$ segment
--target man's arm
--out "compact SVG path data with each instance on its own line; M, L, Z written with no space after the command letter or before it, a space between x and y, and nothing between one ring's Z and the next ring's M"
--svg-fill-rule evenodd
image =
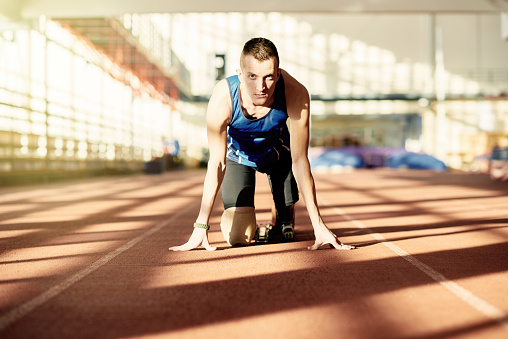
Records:
M196 221L197 223L208 224L215 200L224 176L226 165L227 126L229 122L231 114L231 103L229 93L229 88L226 80L222 80L216 86L213 92L208 105L206 118L207 126L207 134L210 158L209 159L205 178L200 210ZM215 250L216 248L209 245L206 230L199 228L194 228L193 232L188 242L183 245L169 248L170 250L179 251L191 250L202 245L208 250Z
M207 134L210 158L208 162L207 171L204 183L204 187L200 211L196 222L201 223L208 224L215 199L222 182L225 173L226 163L227 126L229 122L231 114L231 103L229 93L229 89L226 80L223 80L215 87L208 105L206 120L207 124Z
M314 231L316 239L315 244L308 249L318 249L321 245L330 244L337 249L351 249L355 247L342 244L323 222L318 207L314 179L312 175L308 158L310 114L310 97L306 88L286 72L282 72L286 86L286 100L289 119L291 153L293 164L293 171L307 209Z

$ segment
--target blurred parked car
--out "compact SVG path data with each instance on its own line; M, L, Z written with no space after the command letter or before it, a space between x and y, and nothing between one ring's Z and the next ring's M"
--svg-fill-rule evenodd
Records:
M494 147L492 153L492 157L490 163L489 173L492 180L507 181L508 179L508 147L502 148L498 147Z
M397 168L418 169L425 170L444 171L448 169L444 162L430 155L423 153L403 152L399 152L394 154L388 158L387 166L390 168Z

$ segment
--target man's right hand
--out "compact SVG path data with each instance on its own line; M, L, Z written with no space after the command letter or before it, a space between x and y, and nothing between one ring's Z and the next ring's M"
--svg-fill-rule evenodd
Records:
M202 245L205 249L209 251L213 251L217 249L216 247L212 247L209 243L207 237L207 230L199 228L194 228L193 232L188 242L182 245L178 246L170 247L169 250L172 251L188 251L197 248Z

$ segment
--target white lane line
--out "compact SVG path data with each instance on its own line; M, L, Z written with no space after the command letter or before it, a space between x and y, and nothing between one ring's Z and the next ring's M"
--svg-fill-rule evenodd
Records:
M192 203L185 208L168 219L157 224L142 234L108 253L104 256L90 265L58 284L54 286L32 299L6 313L0 317L0 331L4 330L8 326L17 321L52 298L58 295L68 288L96 270L103 266L120 254L128 250L151 235L160 230L176 219L181 217L187 213L191 209L195 207Z
M389 241L379 233L376 233L359 221L354 219L339 208L334 207L335 211L346 219L354 224L358 227L365 230L374 238L390 249L398 255L419 269L424 273L461 299L462 300L487 317L494 320L508 330L508 315L498 308L492 305L480 298L474 295L473 293L454 282L449 280L439 272L420 261L396 245Z

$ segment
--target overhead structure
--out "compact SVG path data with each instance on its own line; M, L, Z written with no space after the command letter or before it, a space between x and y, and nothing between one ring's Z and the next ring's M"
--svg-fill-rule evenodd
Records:
M148 81L159 91L168 95L173 102L182 97L190 97L190 86L186 72L181 64L175 55L169 51L166 57L171 60L173 65L164 65L163 60L159 60L153 53L142 46L137 38L132 35L117 19L113 18L58 18L56 21L76 34L83 37L92 43L96 47L104 51L115 63L127 68L133 72L143 81ZM177 71L176 73L171 71L171 68Z
M182 1L176 0L147 0L143 1L131 0L76 0L72 1L62 0L0 0L0 15L13 21L33 18L43 15L51 17L108 17L120 15L126 13L167 13L190 12L271 12L294 13L422 13L437 12L441 13L492 12L508 11L508 0L357 0L353 1L347 0L317 0L313 1L299 0L260 0L255 2L228 0L217 0L213 1L205 0Z

